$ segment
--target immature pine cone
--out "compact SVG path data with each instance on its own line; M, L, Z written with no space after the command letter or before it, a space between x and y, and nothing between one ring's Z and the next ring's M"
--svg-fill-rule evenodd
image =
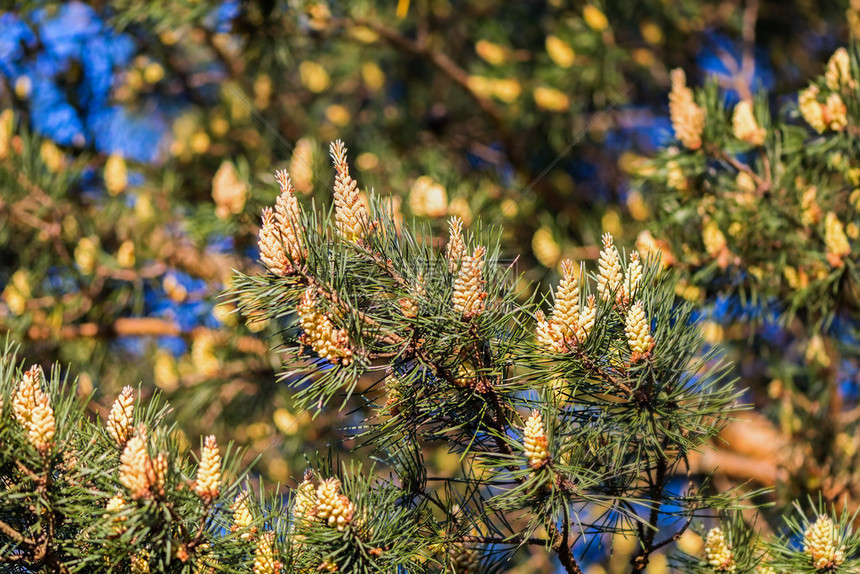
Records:
M596 316L596 299L594 295L589 295L587 300L585 309L581 311L579 318L579 325L576 334L577 341L582 342L586 340L595 324Z
M537 317L538 321L536 335L538 342L551 351L561 353L566 352L568 344L575 344L580 321L581 306L579 302L579 288L572 261L566 258L561 262L562 272L562 277L554 293L555 303L551 318L547 321L542 312L538 312Z
M316 490L317 506L316 516L328 524L328 526L335 527L341 532L351 522L354 512L354 506L345 495L340 494L340 480L336 478L330 478L323 481Z
M101 517L105 520L110 521L115 532L119 534L125 530L121 523L128 521L128 516L117 516L126 506L125 500L120 492L117 492L114 496L109 499L106 505L106 513Z
M345 329L336 329L329 316L318 309L318 303L316 291L313 287L309 287L305 292L298 306L297 311L303 333L300 340L304 344L311 347L318 355L332 362L338 362L347 366L352 360L352 352L349 346L349 338Z
M449 557L451 562L453 574L478 574L480 566L480 554L473 548L458 544L451 547L449 551Z
M141 427L128 441L120 457L119 478L120 483L128 490L132 498L136 499L150 495L150 478L153 473L152 462L148 453L145 429Z
M630 347L633 354L632 360L634 361L650 352L654 344L653 338L650 333L650 327L642 301L637 301L630 309L627 314L625 332Z
M559 325L555 323L553 319L547 319L542 311L537 311L536 316L537 322L535 335L539 344L552 352L561 353L565 352L564 343L564 338L560 330Z
M25 429L29 429L31 422L34 409L39 402L44 394L41 389L42 368L38 365L34 365L24 373L22 380L19 383L12 401L12 409L14 417Z
M573 335L579 323L580 308L579 295L579 287L573 263L569 258L561 261L562 277L555 292L555 302L552 317L553 322L557 325L562 336L568 338Z
M851 89L855 88L855 83L851 75L850 66L850 58L846 49L842 47L834 52L827 64L825 74L825 81L828 88L832 90L837 91L844 87Z
M301 224L300 215L300 209L289 174L285 170L276 171L276 178L280 187L280 193L277 199L274 212L278 230L282 238L283 245L292 261L297 263L303 259L305 254L300 229Z
M831 570L841 565L845 559L845 545L839 545L838 531L832 520L825 516L819 516L815 523L808 527L803 536L803 550L810 558L813 566L818 570Z
M482 273L486 251L484 247L477 247L472 256L465 256L454 284L453 301L454 310L462 314L464 318L470 318L481 313L484 308L484 300L487 295L483 289L484 281L482 277Z
M731 546L727 544L724 534L720 527L710 529L706 537L705 551L708 564L716 571L734 573L736 570L736 564L731 550Z
M299 485L296 491L292 509L293 526L306 524L309 520L313 518L315 512L317 501L316 489L311 478L305 478Z
M55 432L55 419L48 395L42 394L32 412L32 417L28 429L28 440L39 452L45 453L50 449Z
M280 574L283 565L275 559L274 538L274 532L264 532L259 539L255 551L255 556L253 570L254 574Z
M844 230L843 225L834 212L828 212L825 219L825 242L827 250L827 258L830 264L834 267L842 267L843 263L843 258L851 254L851 248Z
M766 135L766 130L758 126L753 111L752 103L745 99L737 104L734 109L732 122L733 128L733 132L736 138L754 145L759 146L764 143Z
M219 449L214 435L209 435L205 439L200 462L197 473L195 491L203 500L208 502L217 497L220 491L221 481L221 458Z
M274 210L268 207L263 210L263 223L260 230L258 243L261 259L268 269L273 273L280 276L291 275L294 271L294 266L304 259L306 252L303 245L301 231L300 209L289 174L285 171L281 170L276 172L276 179L280 186L281 191L277 199Z
M628 304L630 299L634 298L642 281L643 269L640 256L638 252L634 251L630 255L630 262L628 265L622 290L623 296L623 304Z
M528 459L529 466L536 470L541 468L549 461L548 444L548 439L543 428L542 417L539 411L534 410L526 422L523 435L523 442L525 454Z
M619 254L613 242L613 238L611 234L607 233L602 236L603 248L600 253L598 263L598 293L603 300L608 300L616 294L622 282L622 271Z
M462 229L463 221L458 217L451 217L448 222L449 226L449 239L446 248L446 258L448 262L449 271L453 273L460 267L464 256L466 247L464 241L462 233Z
M248 492L242 492L236 498L232 506L232 519L233 523L230 528L232 532L241 532L239 538L243 540L249 540L253 538L256 529L253 525L253 517L248 506L247 500L249 496Z
M700 148L702 143L701 138L705 122L705 111L695 103L692 91L686 85L686 79L683 70L677 69L671 72L672 89L669 96L670 119L676 136L687 149L695 150Z
M348 241L357 242L363 237L368 223L368 215L365 207L361 200L359 195L357 182L351 178L347 161L347 150L342 141L338 140L330 145L330 154L336 170L336 177L334 187L335 219L339 235Z
M131 386L125 386L119 396L112 405L106 424L107 431L120 447L123 447L132 434L133 429L134 394Z

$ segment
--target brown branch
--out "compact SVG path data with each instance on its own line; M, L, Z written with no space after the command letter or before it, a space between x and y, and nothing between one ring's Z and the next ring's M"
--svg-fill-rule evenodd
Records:
M25 537L13 527L0 519L0 531L8 537L17 542L30 546L35 546L35 541L31 538Z
M558 531L557 527L553 523L553 535L554 541L552 547L557 553L560 562L568 574L582 574L582 570L576 561L571 551L569 539L570 517L565 513L562 522L562 532Z
M691 473L708 473L716 470L718 474L737 480L753 480L763 486L774 486L780 476L780 468L785 462L779 454L785 452L786 441L777 428L763 416L746 413L748 420L731 422L721 432L720 439L724 444L717 450L708 449L701 452L690 452L688 455Z
M189 332L183 332L175 322L153 317L128 317L117 319L109 325L90 322L74 325L64 325L57 329L43 325L32 325L26 333L27 338L34 341L54 339L59 340L70 340L79 338L153 336L182 336L193 340L203 336L211 336L225 342L229 340L229 334L223 331L201 327L195 328ZM232 342L236 349L244 353L260 355L268 352L269 348L262 340L252 336L240 336Z
M640 531L640 540L644 530L644 540L641 548L631 559L631 564L634 572L643 572L649 563L649 556L654 550L654 541L658 528L658 522L660 514L660 501L667 482L668 461L664 453L660 451L657 455L656 468L656 475L651 479L651 473L649 468L648 475L651 483L649 495L652 506L649 515L647 532L643 527Z
M713 146L708 146L706 150L710 155L727 163L740 172L748 174L756 183L757 189L761 194L771 190L771 184L767 181L763 179L748 165L738 160L734 157L722 150Z
M27 332L27 337L31 340L46 340L50 339L69 340L81 338L102 337L153 336L177 336L181 334L179 326L172 321L155 318L143 317L139 318L121 318L108 325L91 322L74 325L64 325L57 329L43 325L32 325Z
M689 516L682 527L674 534L666 539L652 545L652 551L656 551L665 546L680 539L683 534L684 534L691 524L693 520L693 516Z

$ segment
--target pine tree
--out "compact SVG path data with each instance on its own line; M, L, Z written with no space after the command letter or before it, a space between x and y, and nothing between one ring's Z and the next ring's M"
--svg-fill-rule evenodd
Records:
M187 0L141 3L113 0L99 3L22 2L1 18L6 48L0 51L0 327L22 343L22 354L47 368L21 371L7 348L2 432L4 494L0 495L0 540L20 571L380 571L498 571L557 556L568 569L603 561L608 570L660 568L677 541L681 571L846 571L855 567L854 518L858 497L856 421L857 57L858 8L847 0L790 7L764 2L544 2L401 0L390 4ZM187 450L199 435L199 465L188 462ZM771 502L753 522L751 506ZM663 147L662 126L676 137ZM224 449L233 439L248 450Z

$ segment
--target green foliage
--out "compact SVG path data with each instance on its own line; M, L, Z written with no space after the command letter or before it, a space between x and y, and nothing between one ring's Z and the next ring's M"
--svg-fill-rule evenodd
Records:
M147 453L156 469L139 460L129 468L150 485L145 494L130 489L124 479L122 466L128 464L128 443L119 444L102 423L88 411L88 401L77 397L72 382L61 380L58 367L44 378L40 370L30 370L30 379L45 395L53 413L49 425L53 437L41 449L29 430L34 423L26 420L26 375L21 372L14 345L6 344L0 364L0 392L4 406L0 423L0 479L4 487L0 495L0 563L16 572L81 572L104 571L204 572L208 566L232 572L248 572L253 559L253 545L231 532L231 503L240 489L238 459L232 448L227 448L220 463L220 473L225 479L216 498L204 499L194 490L198 467L177 442L174 424L168 420L168 409L155 398L146 405L135 403L133 420L127 423L137 436L148 436ZM166 457L167 466L159 472L156 452Z
M640 168L638 180L643 196L650 197L657 219L654 226L655 238L666 241L673 255L673 262L696 285L704 288L702 296L738 294L745 305L771 307L788 321L796 314L816 330L827 327L838 313L856 313L858 291L855 246L846 253L834 252L832 219L836 217L844 240L846 230L856 241L860 170L853 160L857 154L857 133L852 120L840 129L829 128L822 133L809 127L794 106L784 106L780 113L772 114L765 93L753 103L758 124L768 134L760 147L741 140L732 132L732 111L713 80L697 94L707 117L700 150L670 146ZM822 89L822 103L830 94L840 96L847 107L842 110L843 117L856 118L859 99L857 84L828 88L822 75L811 84ZM857 78L857 57L851 56L850 70Z
M272 528L280 562L289 572L341 566L341 571L502 571L523 547L554 550L566 569L574 568L569 549L607 545L633 534L636 570L713 512L739 506L738 484L775 487L760 527L779 530L788 501L819 491L827 501L860 499L857 385L858 85L831 86L819 73L829 51L858 33L858 6L844 1L781 7L768 2L683 1L397 2L242 1L225 17L221 1L138 2L119 0L91 5L105 36L124 33L135 53L106 73L102 98L92 96L90 64L40 37L3 69L0 123L0 327L22 341L30 361L71 363L85 407L54 371L46 382L58 425L48 461L7 412L0 423L3 469L18 490L0 496L4 516L35 538L55 519L32 508L55 508L64 521L37 570L58 555L74 570L127 569L145 551L152 570L194 569L175 555L206 516L204 539L189 554L225 571L249 571L263 530ZM595 328L576 348L557 353L534 340L560 260L595 260L605 230L626 246L647 225L671 270L649 263L640 295L656 346L637 357L625 338L627 306L598 299ZM169 452L174 464L166 493L130 505L124 535L112 535L103 508L117 490L118 449L95 419L127 383L137 383L148 412L135 421L165 429L150 436L152 453ZM276 487L259 489L254 541L229 536L230 504L239 487L232 482L208 511L191 488L195 467L183 457L189 435L229 437L249 449L230 458L232 481L249 465ZM262 207L273 203L272 170L287 164L305 209L301 223L308 253L294 277L262 275L253 255ZM33 69L57 88L81 119L102 117L93 101L167 128L148 162L121 156L137 133L93 133L60 146L45 128ZM315 463L317 482L337 474L360 519L342 532L312 520L298 545L286 485L316 452L328 448L345 463ZM339 137L350 143L375 226L359 245L340 241L326 211L331 186L323 142ZM468 250L488 245L484 312L466 320L452 308L456 279L440 249L445 215L466 220ZM704 145L695 151L676 145L652 152L664 118L670 68L682 67L692 85L716 67L722 67L693 96L705 112ZM348 335L352 361L334 366L306 347L295 309L309 285L317 290L318 309ZM814 130L792 102L812 77L819 105L838 93L847 108L845 129ZM542 415L550 463L529 467L522 429L535 409ZM731 122L737 97L750 102L766 138L761 146L737 138ZM61 2L23 2L9 16L38 38L41 20L62 14ZM739 570L752 570L757 559L735 519L727 531ZM736 378L754 412L755 425L732 419ZM14 461L55 478L47 494ZM808 571L809 564L775 550L783 571ZM838 218L850 252L834 252L833 223ZM65 468L67 452L85 453L75 468ZM708 572L698 555L681 568ZM174 408L170 418L159 405L162 391ZM404 300L417 306L414 316L404 315ZM860 77L853 47L850 75ZM759 79L770 91L752 94ZM696 323L704 315L706 344ZM63 53L55 71L45 63Z
M519 303L513 266L502 263L494 230L467 235L463 260L452 258L450 244L447 258L426 228L414 234L406 223L399 226L380 200L370 196L370 217L354 238L334 226L350 205L335 204L335 217L313 209L280 229L298 229L307 252L285 273L233 279L235 301L248 313L263 313L283 330L284 382L296 388L298 400L321 411L329 405L365 404L376 415L356 428L357 447L374 447L375 456L396 473L386 481L400 483L420 505L413 514L435 505L436 531L449 532L448 545L457 543L456 531L462 521L479 533L485 521L500 529L498 542L512 546L534 542L554 548L569 571L575 568L567 539L620 531L638 535L642 549L634 561L637 572L646 566L650 552L663 545L656 537L659 522L668 517L687 521L724 503L691 485L682 493L668 486L673 475L685 472L686 455L699 449L720 430L737 403L725 368L714 350L701 355L701 329L691 316L692 306L677 299L671 278L658 263L647 261L642 278L621 294L622 285L610 283L601 292L593 328L582 339L549 349L533 336L538 301ZM543 412L549 457L537 468L523 451L522 412ZM420 456L426 445L440 444L458 455L463 470L429 483ZM634 352L628 331L635 301L644 308L643 330L654 344ZM469 255L483 243L491 246L477 282L463 282L472 265ZM481 294L482 309L467 315L455 303L464 291ZM598 285L605 281L612 241L603 250ZM339 354L321 356L320 338L340 349ZM585 275L582 295L575 305L594 300ZM365 388L358 387L363 374L376 374L377 381ZM539 527L550 534L545 539L532 539ZM453 491L469 493L466 498L450 496ZM293 197L286 186L281 198ZM308 310L308 293L316 298ZM564 296L556 292L556 307ZM264 256L273 256L261 243Z

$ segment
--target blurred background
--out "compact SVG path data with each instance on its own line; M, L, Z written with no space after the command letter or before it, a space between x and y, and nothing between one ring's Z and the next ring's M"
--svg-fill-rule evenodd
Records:
M315 450L350 448L336 429L361 420L362 412L310 415L293 409L289 391L278 383L277 325L238 314L223 294L234 270L260 274L256 244L261 209L276 198L275 169L288 169L304 206L330 204L332 174L326 150L337 137L346 142L354 176L362 187L388 198L396 214L427 223L442 234L449 216L503 226L503 244L523 275L523 292L557 281L560 259L596 260L601 232L610 231L628 249L656 215L654 204L631 186L630 176L646 157L673 140L668 111L669 70L680 66L693 86L715 76L728 103L765 88L773 110L790 105L835 49L860 30L860 1L839 1L555 0L393 0L382 2L107 0L92 2L20 2L0 18L0 329L21 342L28 361L67 367L81 397L93 394L92 413L104 413L124 384L167 395L189 447L204 432L247 448L247 460L267 482L294 485ZM732 302L694 291L684 294L700 302L709 342L724 341L756 411L741 432L727 430L730 446L696 459L702 473L717 467L716 486L724 488L752 479L752 486L776 486L781 499L822 489L822 475L842 472L832 465L789 480L776 450L809 430L783 383L797 364L833 370L826 347L806 347L776 358L768 354L792 341L792 330L768 320L740 326ZM612 557L605 548L595 549L589 573L623 571L630 549L620 540ZM524 553L513 572L552 571L544 555ZM441 471L458 469L457 457L439 450L430 459ZM856 440L833 435L844 446L843 467L855 459ZM856 395L857 369L845 366L846 393ZM666 572L665 559L654 558L649 572ZM684 543L701 544L692 534Z

